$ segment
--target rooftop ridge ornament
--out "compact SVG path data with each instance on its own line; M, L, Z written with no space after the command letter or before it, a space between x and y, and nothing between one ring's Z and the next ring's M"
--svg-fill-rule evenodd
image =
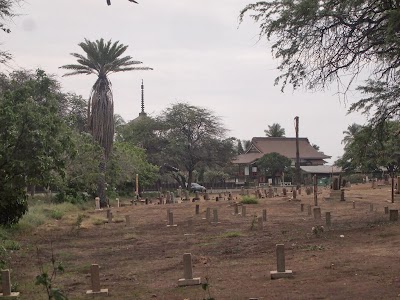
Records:
M107 5L111 5L111 0L107 0ZM134 0L129 0L127 1L133 2L137 4L138 4L138 2Z

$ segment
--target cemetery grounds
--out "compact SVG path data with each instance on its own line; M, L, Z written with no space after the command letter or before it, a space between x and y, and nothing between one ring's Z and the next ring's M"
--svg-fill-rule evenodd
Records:
M390 186L382 186L372 189L371 184L354 185L346 190L346 201L332 200L326 201L322 198L330 193L326 188L317 196L323 219L317 220L308 214L307 205L314 205L313 195L305 195L304 188L297 201L282 197L258 199L258 204L246 205L247 216L235 215L233 203L241 201L240 190L233 191L233 200L213 201L218 194L211 194L211 200L162 205L149 204L129 205L128 198L120 202L128 205L119 208L112 202L113 223L107 223L106 210L94 211L94 200L90 209L69 211L59 220L51 219L29 232L19 231L11 238L20 246L10 251L11 280L17 284L22 299L48 299L43 288L35 285L35 278L38 273L38 256L44 266L49 269L52 251L56 260L63 262L65 273L57 275L52 285L65 291L70 300L92 298L84 294L90 289L90 266L95 263L100 265L100 277L101 287L110 289L107 299L138 299L189 300L214 298L218 300L227 299L394 299L400 298L400 222L389 222L389 215L384 213L384 206L398 210L400 198L390 203ZM193 277L201 277L202 282L208 280L209 288L206 293L201 286L178 287L178 279L183 277L182 257L183 253L192 253ZM293 270L293 278L270 280L270 271L276 270L276 244L285 244L286 268ZM218 209L219 224L214 225L204 220L207 206L211 208L211 219L214 207ZM253 215L262 216L263 209L267 209L267 219L261 231ZM175 227L167 227L167 208L173 211ZM325 226L325 214L331 212L332 227ZM323 224L324 232L313 233L311 228ZM132 226L126 226L125 215L130 215ZM200 215L195 214L195 204L200 204ZM304 212L300 210L301 203L305 204ZM80 214L82 222L77 221Z

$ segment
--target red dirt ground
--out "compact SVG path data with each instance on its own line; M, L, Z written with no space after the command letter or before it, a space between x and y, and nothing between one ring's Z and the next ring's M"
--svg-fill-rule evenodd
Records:
M300 212L300 203L313 204L313 196L299 195L300 201L291 201L280 197L261 199L257 205L247 205L247 217L233 216L233 201L199 201L201 215L195 216L195 203L183 203L171 205L142 205L111 208L116 220L123 219L125 215L131 215L133 227L127 227L125 222L93 226L94 218L105 218L106 212L85 211L87 217L78 237L72 229L76 214L37 228L33 235L18 237L23 248L12 254L13 279L18 281L22 299L46 299L41 288L34 285L34 279L37 273L36 245L42 250L43 257L50 259L50 239L52 242L56 259L63 261L66 273L56 278L55 285L67 292L70 300L88 299L85 293L90 287L89 267L94 262L101 266L100 277L102 287L110 289L108 299L188 299L192 300L207 298L201 286L177 287L178 279L183 277L182 254L188 252L193 254L194 277L209 278L211 296L218 300L230 299L395 299L400 297L400 226L399 222L390 223L388 214L384 214L384 207L399 209L400 205L388 203L391 188L387 186L372 190L369 185L355 185L346 192L346 202L336 200L324 201L322 197L327 195L327 189L318 197L323 219L318 221L307 214L307 208ZM285 244L286 267L295 273L292 279L271 280L269 271L276 270L275 246L279 243ZM316 225L325 225L325 214L329 210L332 216L332 226L319 236L313 234L310 229ZM212 225L204 220L206 207L218 208L220 225ZM268 212L268 221L261 232L256 225L251 231L253 215L261 216L264 207ZM177 227L166 227L167 207L172 209ZM187 225L190 218L193 222L192 229ZM370 203L374 204L374 211L370 213ZM356 201L356 208L352 209L352 201Z

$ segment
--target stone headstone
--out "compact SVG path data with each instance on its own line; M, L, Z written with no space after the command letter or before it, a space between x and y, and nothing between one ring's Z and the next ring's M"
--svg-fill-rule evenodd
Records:
M99 210L101 209L100 206L100 199L101 198L97 197L95 199L95 204L96 208L94 209Z
M242 217L246 217L246 206L244 205L242 205Z
M330 212L326 212L325 215L326 226L330 227L331 225L331 214Z
M345 190L343 189L341 189L341 197L340 201L345 201Z
M234 215L238 215L238 205L236 202L234 205Z
M392 209L390 209L389 212L389 219L391 222L395 222L398 221L398 210Z
M97 264L92 264L91 267L91 285L92 289L87 291L86 294L107 294L108 296L108 289L101 289L100 284L99 269L99 265Z
M296 189L293 189L292 196L293 199L295 200L297 198L297 194Z
M287 189L285 188L282 189L283 196L287 196Z
M11 289L11 284L10 273L9 269L7 269L1 271L2 275L2 293L0 293L0 298L4 298L8 299L11 298L15 298L19 297L20 292L12 292Z
M355 201L352 202L353 209L355 209Z
M174 212L169 212L168 217L168 223L167 227L176 227L177 225L178 224L174 224L173 213Z
M259 217L258 220L258 228L261 232L262 231L264 227L263 224L264 226L263 221L263 217Z
M314 210L314 219L318 220L321 219L321 208L319 207L314 207L313 212Z
M304 211L304 204L300 204L301 213L302 212Z
M384 207L384 212L385 214L389 214L389 207Z
M199 278L193 278L193 274L192 261L191 253L185 253L183 256L184 274L183 278L178 280L178 285L181 286L185 286L200 285L201 283L201 279Z
M311 216L312 213L311 206L309 203L307 206L308 211L308 215Z
M293 274L292 270L286 270L285 261L284 245L282 244L277 244L276 246L277 266L277 270L275 271L271 271L270 273L271 279L288 278L293 276Z
M126 226L131 226L131 220L130 215L125 215L126 222Z
M267 210L265 209L263 209L263 221L266 222L267 220Z
M120 202L119 198L116 198L117 204L118 209L120 206Z
M198 204L196 204L195 209L195 214L198 215L199 215L200 211L200 205Z
M213 222L211 223L216 224L220 223L218 220L218 211L217 209L213 209Z

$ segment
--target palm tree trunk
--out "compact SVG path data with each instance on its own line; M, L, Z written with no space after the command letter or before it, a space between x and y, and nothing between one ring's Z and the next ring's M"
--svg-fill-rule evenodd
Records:
M105 178L106 168L106 160L104 155L102 159L102 160L99 164L99 174L97 190L97 194L100 199L100 207L102 208L107 207L106 188L106 182Z

